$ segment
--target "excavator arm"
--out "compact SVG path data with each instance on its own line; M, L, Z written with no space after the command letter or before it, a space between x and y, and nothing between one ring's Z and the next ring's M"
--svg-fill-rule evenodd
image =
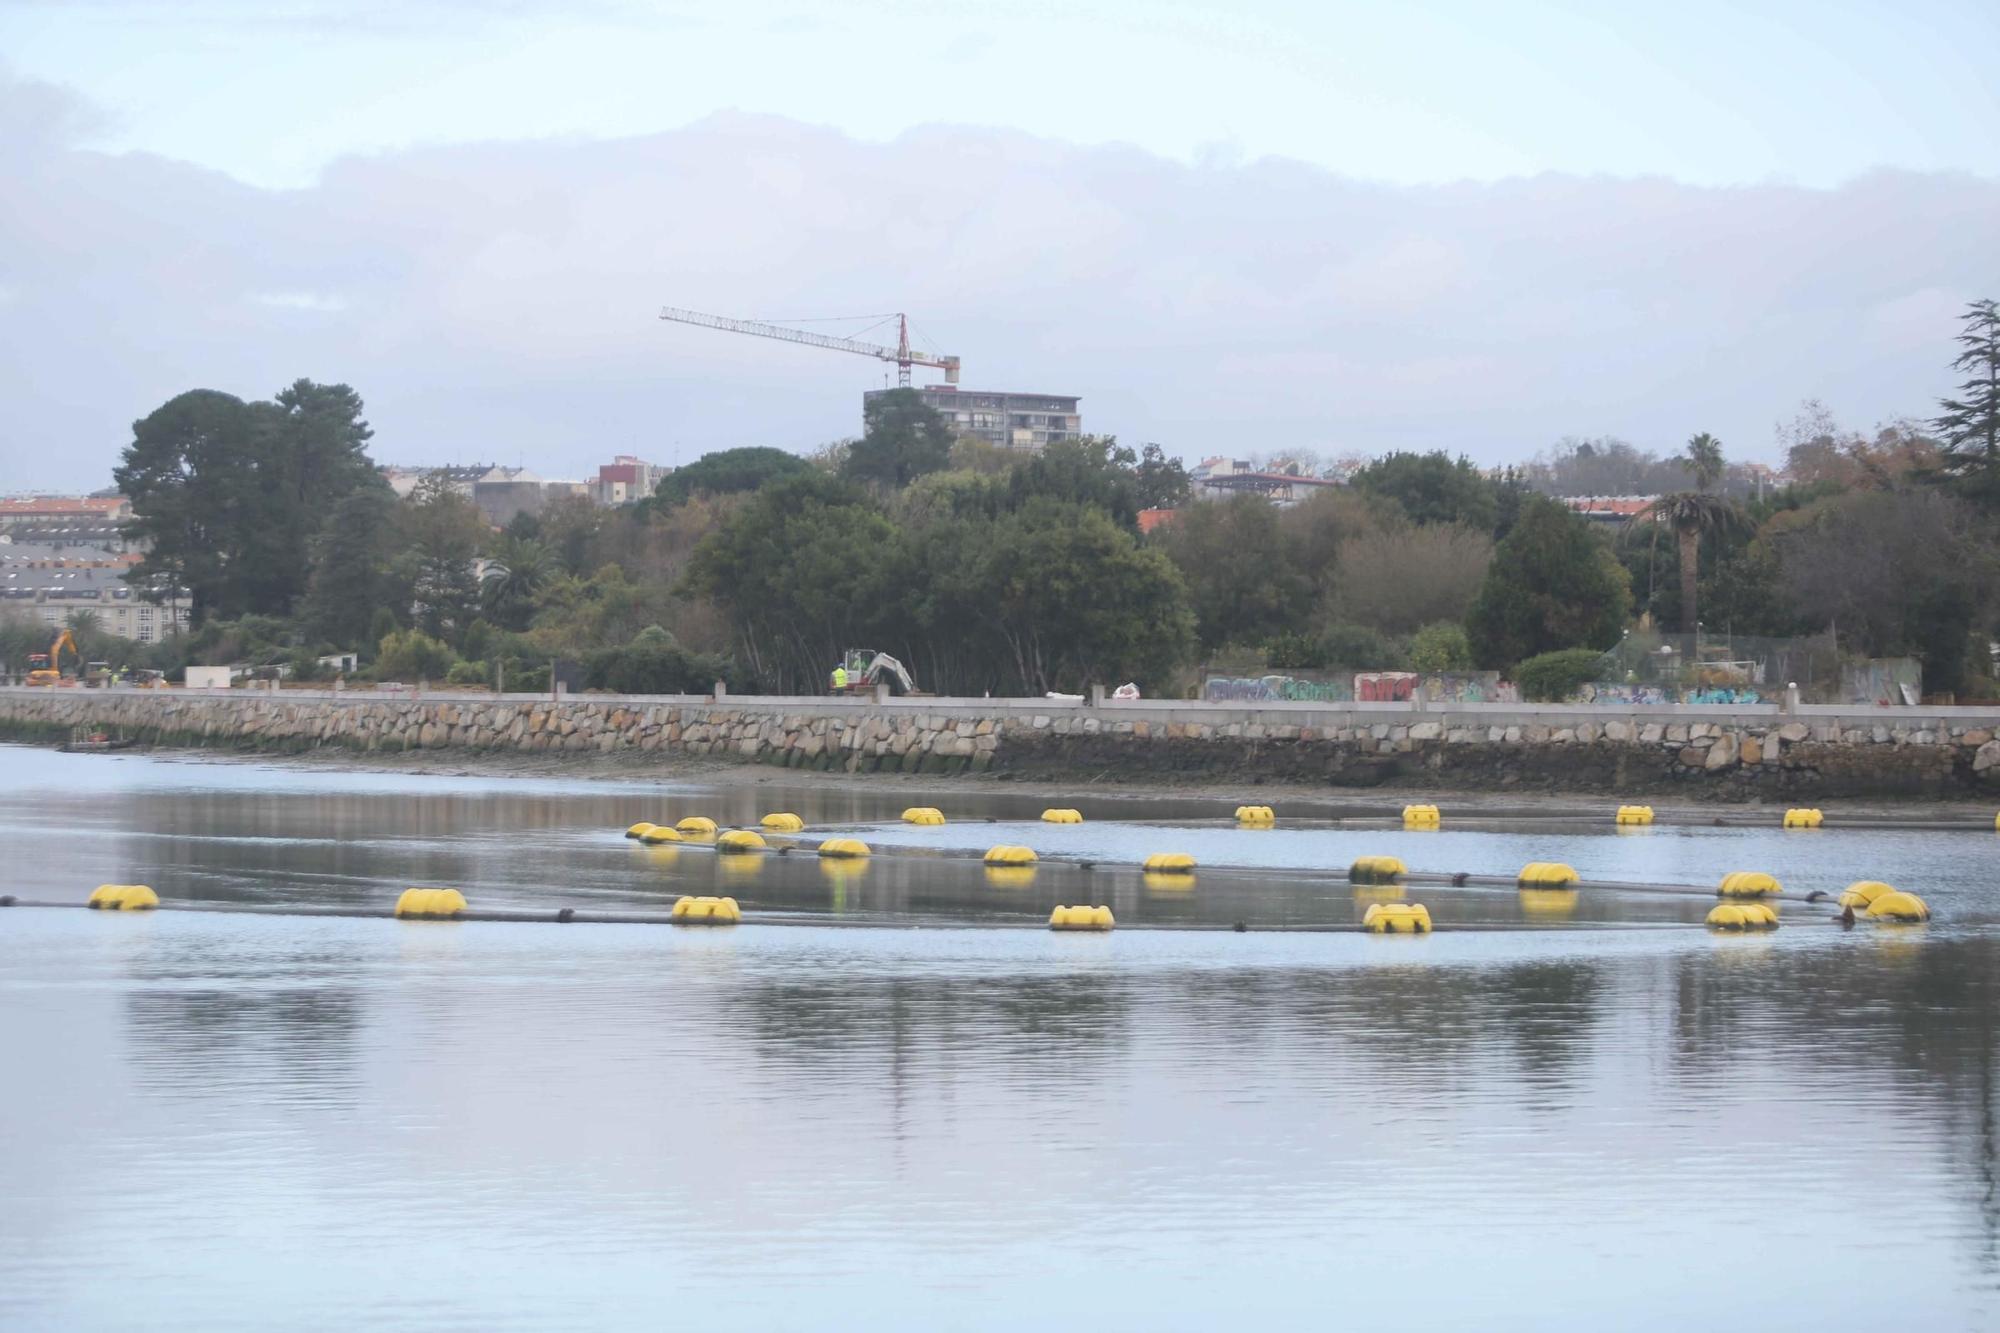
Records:
M877 680L885 669L893 674L901 685L905 694L916 693L911 675L900 661L885 653L878 652L865 670L864 678L871 683Z

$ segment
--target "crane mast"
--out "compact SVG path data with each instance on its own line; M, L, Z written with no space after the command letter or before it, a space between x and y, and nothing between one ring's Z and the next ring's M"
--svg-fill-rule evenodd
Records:
M958 356L933 356L912 350L909 341L907 316L897 313L899 340L895 348L756 321L732 318L665 306L659 315L662 320L857 354L897 365L899 387L911 387L911 368L918 365L943 370L948 384L958 384L961 362Z

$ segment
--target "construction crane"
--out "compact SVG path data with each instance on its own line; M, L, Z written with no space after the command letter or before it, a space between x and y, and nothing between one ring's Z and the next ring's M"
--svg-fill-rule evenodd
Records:
M909 340L907 315L899 313L892 316L898 322L899 340L895 348L755 321L730 318L666 306L659 315L662 320L790 342L861 355L898 365L898 387L911 387L911 368L918 365L943 370L948 384L958 384L961 362L958 356L933 356L912 350Z

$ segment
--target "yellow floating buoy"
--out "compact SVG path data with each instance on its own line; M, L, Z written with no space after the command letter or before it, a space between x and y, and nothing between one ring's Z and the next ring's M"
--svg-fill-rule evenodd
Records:
M1866 911L1878 897L1898 891L1888 884L1880 881L1861 881L1850 884L1839 897L1838 906Z
M706 926L739 924L743 918L736 898L724 896L682 896L676 900L670 912L670 924L684 926Z
M1074 906L1058 905L1053 910L1048 920L1051 930L1083 931L1111 931L1115 923L1111 909L1107 906L1078 905Z
M1142 872L1141 880L1143 887L1150 892L1163 893L1184 893L1192 891L1196 884L1196 876L1191 873L1149 872Z
M1429 933L1432 929L1431 917L1423 904L1377 903L1370 906L1364 915L1362 924L1365 929L1373 933Z
M1725 898L1758 898L1778 896L1782 891L1781 883L1772 876L1763 872L1739 872L1727 873L1718 887L1718 896Z
M1579 879L1577 872L1567 864L1561 863L1538 862L1529 864L1520 871L1517 883L1521 887L1558 887L1577 883Z
M1350 867L1349 878L1351 883L1364 884L1393 882L1407 874L1407 867L1401 859L1393 856L1363 856L1355 860Z
M797 814L781 812L764 815L759 822L764 829L774 832L792 833L802 831L805 826L804 822Z
M1786 829L1820 828L1823 823L1823 812L1817 808L1795 808L1786 810L1781 826Z
M944 825L946 821L940 810L933 807L913 807L903 810L901 817L904 822L916 825Z
M765 849L767 844L761 835L753 831L738 829L725 832L717 836L715 845L718 853L727 854L741 854Z
M1054 824L1077 824L1083 822L1080 812L1072 808L1050 808L1043 811L1040 817L1042 822Z
M1144 871L1159 874L1192 874L1196 867L1196 861L1189 853L1154 853L1145 859L1142 867Z
M1035 867L1031 865L989 865L983 871L985 880L989 887L1004 889L1016 889L1028 887L1033 883L1036 873Z
M834 838L822 842L818 848L818 855L823 858L865 858L871 855L870 848L862 841L852 838Z
M626 837L632 839L641 839L648 832L658 827L650 822L643 821L632 825L625 832Z
M1866 915L1871 919L1899 923L1916 923L1928 921L1931 917L1928 908L1922 899L1911 893L1893 890L1875 897L1868 906Z
M674 827L659 825L649 825L644 833L639 835L639 840L649 845L655 845L665 843L678 843L683 841L682 834Z
M92 892L87 901L87 906L93 910L120 911L141 911L156 909L159 901L154 889L144 885L100 885Z
M1420 829L1441 827L1441 813L1439 807L1433 804L1405 806L1403 810L1403 822L1405 827Z
M1775 930L1780 924L1778 914L1769 903L1754 902L1730 902L1719 904L1710 910L1704 923L1711 929L1730 931Z
M1245 805L1235 808L1235 819L1240 825L1253 826L1267 826L1275 823L1276 818L1274 808L1269 806Z
M462 913L467 908L467 901L461 891L453 888L410 888L401 893L395 908L395 916L404 919L449 919Z
M1616 811L1615 824L1623 826L1642 826L1654 824L1654 810L1648 805L1621 805Z
M2000 831L2000 814L1996 814L1995 819L1995 827L1996 831Z
M712 835L716 833L717 826L714 820L703 816L687 816L676 823L677 830L684 835Z
M1029 847L1018 845L998 845L989 849L983 858L986 865L993 866L1012 866L1033 865L1037 860L1036 853Z

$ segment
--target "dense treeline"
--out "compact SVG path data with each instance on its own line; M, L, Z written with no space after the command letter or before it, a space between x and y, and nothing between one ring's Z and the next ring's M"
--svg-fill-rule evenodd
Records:
M1934 419L1853 433L1812 403L1785 431L1786 477L1728 462L1721 443L1702 433L1668 458L1613 440L1572 441L1497 477L1447 454L1390 453L1289 510L1250 496L1190 504L1188 476L1159 450L1086 437L1026 457L959 439L912 393L873 398L863 434L808 459L765 447L719 451L671 474L651 499L618 511L564 499L497 532L441 477L398 499L369 460L361 400L349 387L299 381L265 403L202 390L178 396L138 423L117 477L152 548L132 579L144 590L185 589L195 632L142 652L95 637L86 653L172 669L190 660L286 662L306 676L324 651L360 649L366 676L544 688L552 659L581 662L588 685L627 692L697 690L720 678L739 690L817 691L844 650L865 646L901 657L924 689L954 694L1069 692L1134 680L1150 694L1184 689L1202 662L1234 669L1495 669L1554 684L1588 677L1597 654L1630 633L1696 660L1696 635L1832 635L1854 656L1920 656L1931 689L1992 697L1993 576L2000 571L2000 311L1983 301L1967 310L1956 366L1963 382ZM1656 495L1651 510L1619 530L1589 521L1551 495ZM14 661L43 630L0 621L0 654ZM1142 534L1142 511L1178 511Z

